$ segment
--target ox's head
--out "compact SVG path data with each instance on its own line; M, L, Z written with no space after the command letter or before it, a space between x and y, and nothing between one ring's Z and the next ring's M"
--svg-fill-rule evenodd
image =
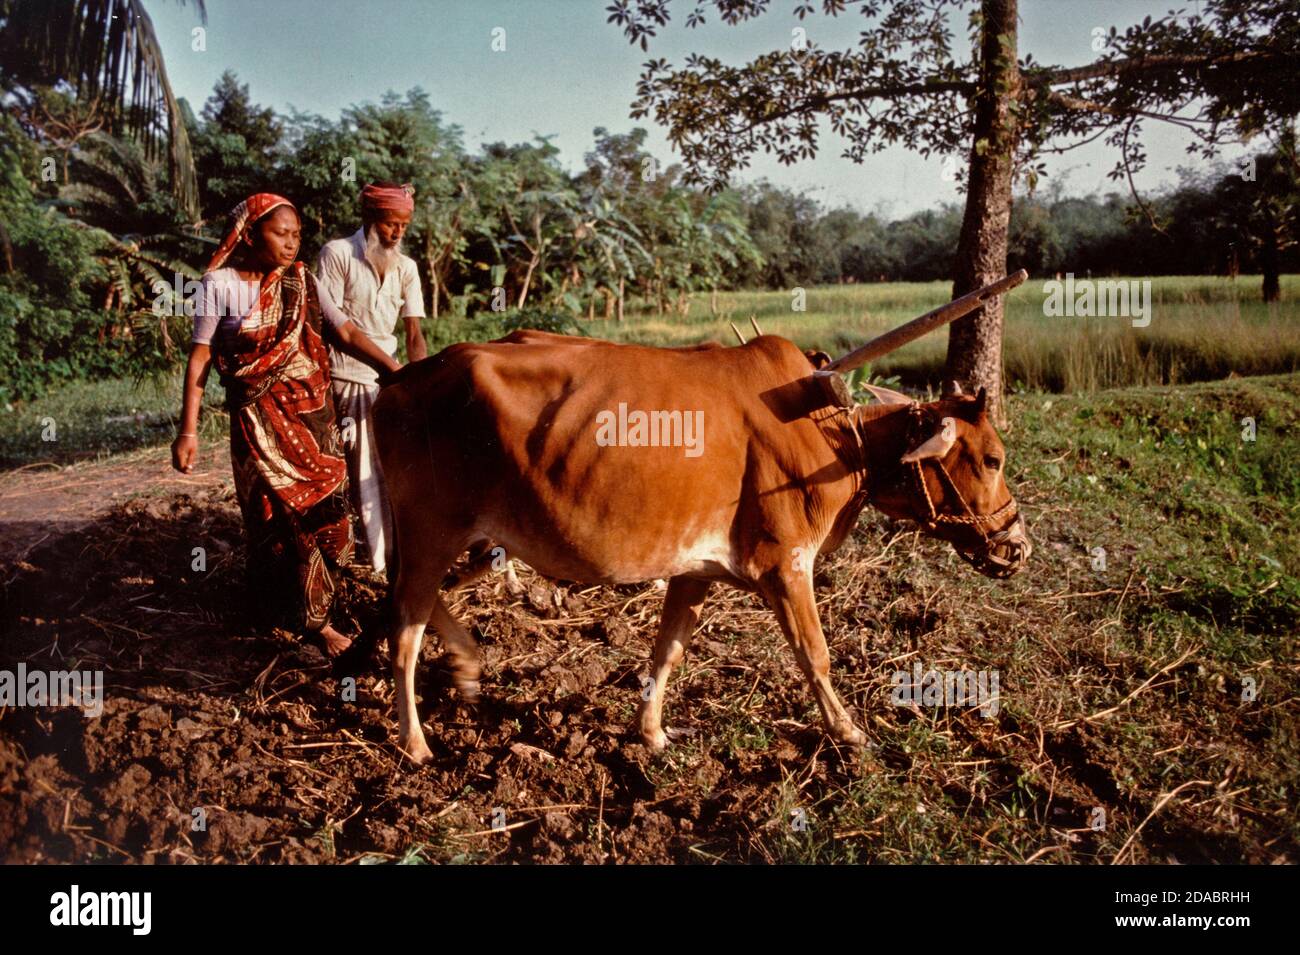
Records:
M872 502L889 516L916 520L928 534L949 541L960 556L987 577L1007 578L1022 570L1032 551L1024 521L1004 479L1006 460L1004 447L986 412L986 397L983 388L974 398L956 393L936 402L917 404L894 392L872 388L886 403L907 403L904 413L893 417L906 422L904 449L897 466L879 476L872 492Z
M897 448L903 438L901 455L894 461L867 461L869 495L872 503L891 516L915 519L930 534L950 541L960 556L989 577L1006 578L1022 569L1032 550L1019 510L1004 481L1005 454L1001 441L987 418L983 388L974 399L961 395L959 390L941 401L920 405L900 393L866 385L883 403L906 405L906 414L888 416L906 426L885 441ZM853 400L841 376L979 308L1027 280L1027 272L1023 268L876 337L824 366L810 354L806 356L815 369L812 376L826 402L848 408ZM861 440L870 459L869 441Z

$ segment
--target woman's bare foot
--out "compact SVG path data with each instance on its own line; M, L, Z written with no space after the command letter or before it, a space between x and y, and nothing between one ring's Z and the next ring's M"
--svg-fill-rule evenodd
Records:
M338 657L350 647L352 642L350 638L341 633L330 624L327 624L319 630L309 634L309 639L324 652L327 658L334 659Z

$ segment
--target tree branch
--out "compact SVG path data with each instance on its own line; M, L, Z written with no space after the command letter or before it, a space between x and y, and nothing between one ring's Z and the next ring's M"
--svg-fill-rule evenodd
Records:
M1263 50L1259 51L1241 51L1223 55L1159 55L1097 62L1085 66L1052 71L1040 74L1031 74L1026 78L1029 84L1035 86L1052 86L1077 83L1085 80L1136 73L1196 66L1215 66L1288 57L1276 51Z
M832 94L821 94L811 97L792 107L767 115L748 124L738 132L748 132L764 124L778 121L809 111L819 111L833 102L850 100L859 101L872 99L957 92L969 95L975 92L975 83L967 81L944 81L936 83L924 83L899 86L878 86Z

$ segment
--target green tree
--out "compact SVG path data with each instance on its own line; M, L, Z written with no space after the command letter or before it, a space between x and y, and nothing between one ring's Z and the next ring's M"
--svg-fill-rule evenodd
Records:
M219 221L249 194L270 189L275 180L283 131L282 123L271 108L258 106L252 102L248 85L239 83L235 74L227 69L222 75L201 110L202 122L190 124L196 166L201 183L201 206L205 219Z
M430 294L430 314L438 318L451 270L461 262L467 242L467 219L475 215L460 126L446 124L423 90L415 87L403 97L389 91L378 104L354 106L344 112L343 121L357 147L358 185L374 179L411 183L415 189L415 209L405 246L417 259ZM351 230L360 225L358 209Z
M1221 178L1213 192L1213 204L1217 213L1214 220L1220 231L1234 237L1238 246L1245 249L1254 261L1262 275L1262 297L1265 302L1274 302L1280 299L1280 277L1286 252L1295 247L1300 236L1300 165L1297 161L1295 129L1288 129L1274 149L1252 156L1238 169Z

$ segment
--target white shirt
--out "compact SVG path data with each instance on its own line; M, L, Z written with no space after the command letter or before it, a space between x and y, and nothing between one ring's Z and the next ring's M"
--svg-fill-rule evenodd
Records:
M398 255L395 267L388 269L381 283L374 269L365 257L366 240L363 228L349 238L333 240L323 247L318 258L317 271L323 298L327 297L338 303L347 316L383 351L396 359L398 343L395 331L398 318L424 317L424 309L416 262L404 254ZM369 366L330 347L331 374L333 379L364 384L378 384L377 372Z

